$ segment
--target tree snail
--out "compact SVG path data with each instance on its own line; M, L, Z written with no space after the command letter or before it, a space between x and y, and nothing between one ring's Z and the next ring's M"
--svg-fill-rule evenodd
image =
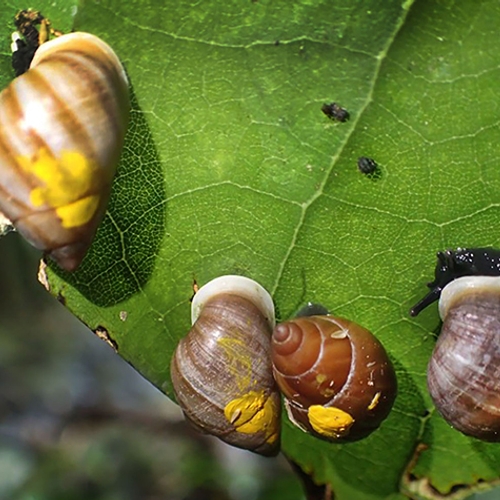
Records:
M277 325L274 330L272 340L272 353L274 376L285 397L285 405L291 422L302 430L310 432L321 438L338 442L354 441L365 437L378 428L391 410L397 391L397 384L393 366L380 342L366 329L347 319L326 315L314 315L306 317L299 317Z
M280 396L272 375L270 352L270 340L274 322L274 305L271 297L265 289L253 280L240 276L222 276L211 281L199 289L192 300L192 329L178 344L171 363L171 377L176 398L186 417L195 427L218 437L229 444L265 455L278 454L280 442Z
M489 248L450 250L438 253L435 281L429 284L431 292L411 310L415 315L439 297L439 311L443 325L428 366L427 379L428 389L436 407L447 422L462 433L486 441L500 441L500 395L499 391L500 371L500 274L500 251Z
M43 44L38 48L28 71L15 79L0 95L0 210L29 242L45 252L65 270L71 271L77 268L90 245L107 206L112 182L120 156L129 116L129 94L127 77L118 57L107 44L95 36L87 33L73 33L61 36Z

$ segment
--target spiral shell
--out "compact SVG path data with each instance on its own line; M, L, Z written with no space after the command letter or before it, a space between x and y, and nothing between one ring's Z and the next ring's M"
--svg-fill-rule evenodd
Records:
M274 375L280 389L284 395L289 418L298 427L325 439L341 442L359 440L374 431L389 414L397 392L397 384L393 367L382 345L368 330L349 320L327 315L296 318L277 325L274 330L272 340L272 355Z
M270 356L270 339L274 321L274 309L271 297L259 284L247 278L239 276L223 276L212 281L198 290L192 302L192 329L179 343L173 357L171 367L171 377L176 398L185 415L198 429L216 436L229 444L265 455L273 455L279 452L280 424L280 396L272 376Z
M500 394L499 390L500 372L500 278L488 276L470 276L456 279L443 289L439 302L439 309L443 324L442 329L429 363L427 379L429 391L437 409L447 422L462 433L487 441L500 442Z
M85 33L71 33L44 43L37 51L28 71L14 80L0 95L0 210L30 243L47 253L62 268L69 271L77 268L91 243L97 228L105 212L117 164L119 160L129 117L129 100L128 81L122 65L111 48L96 36Z

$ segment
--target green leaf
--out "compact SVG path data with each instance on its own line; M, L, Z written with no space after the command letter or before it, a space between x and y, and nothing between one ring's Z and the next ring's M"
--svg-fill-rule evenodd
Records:
M282 449L318 481L331 483L337 499L373 500L410 494L417 498L434 498L451 493L460 499L499 477L500 448L465 437L450 428L434 410L426 388L426 367L440 323L435 306L410 319L407 309L426 293L425 283L432 279L436 251L447 248L499 245L495 227L499 216L498 127L498 69L500 7L496 1L395 1L269 1L180 2L100 0L80 2L74 27L95 33L112 44L127 68L133 92L132 120L108 212L89 255L76 273L68 276L50 265L50 288L92 329L103 328L123 357L171 397L169 362L178 340L188 331L194 278L200 285L221 274L244 274L262 283L272 294L282 319L288 318L307 301L320 302L339 315L350 318L370 329L385 345L397 369L399 392L393 411L378 431L357 444L333 445L308 436L285 422ZM346 124L329 121L321 112L323 102L339 101L352 116ZM355 166L359 156L375 158L380 176L363 176ZM47 3L47 17L57 11Z

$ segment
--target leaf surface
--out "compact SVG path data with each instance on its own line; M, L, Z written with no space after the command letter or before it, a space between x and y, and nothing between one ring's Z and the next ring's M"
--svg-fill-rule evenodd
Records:
M108 212L90 252L79 271L69 276L50 266L48 273L52 293L64 298L68 307L92 329L103 328L126 360L171 397L169 362L178 340L188 331L194 279L200 285L221 274L244 274L260 282L272 293L280 318L289 318L307 301L316 302L369 328L385 345L398 372L399 392L393 412L379 430L363 441L341 446L319 441L284 423L282 449L318 481L332 483L337 499L373 500L410 494L417 498L433 498L453 492L457 499L468 495L482 484L499 480L499 446L468 439L450 428L435 411L426 388L426 368L439 326L436 306L410 319L408 309L426 293L425 283L432 279L436 251L448 248L498 246L499 195L499 37L500 8L494 0L475 3L466 1L321 1L175 2L168 6L156 0L121 2L80 2L73 28L97 33L114 47L129 73L133 100L132 119ZM349 110L350 120L344 124L328 120L320 110L323 103L337 101ZM379 166L379 176L363 176L356 167L359 156L373 157ZM46 16L55 16L56 9L47 3ZM73 20L69 9L64 22Z

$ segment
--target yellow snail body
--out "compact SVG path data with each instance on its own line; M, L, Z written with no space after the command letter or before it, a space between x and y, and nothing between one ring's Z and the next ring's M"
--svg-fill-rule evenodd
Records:
M195 295L192 304L192 329L178 344L171 363L171 377L176 398L186 417L198 429L216 436L229 444L265 455L274 455L279 452L280 436L280 396L272 376L270 353L270 339L274 321L274 308L272 299L266 290L253 280L240 276L222 276L201 287Z
M354 441L365 437L375 430L388 415L392 407L397 391L397 385L394 369L382 345L368 330L349 320L328 315L314 315L307 317L300 317L277 325L273 331L272 346L273 370L278 385L285 397L285 405L291 422L302 430L331 441L338 442Z
M28 71L15 79L0 95L0 210L29 242L49 255L63 269L71 271L77 268L91 243L98 226L105 212L117 164L119 160L129 117L129 99L128 80L119 59L110 47L96 36L85 33L74 33L61 36L43 44L38 48Z
M428 387L432 398L437 408L447 422L462 433L487 441L500 441L500 278L492 276L467 276L458 278L445 286L439 299L439 310L443 325L428 367Z

